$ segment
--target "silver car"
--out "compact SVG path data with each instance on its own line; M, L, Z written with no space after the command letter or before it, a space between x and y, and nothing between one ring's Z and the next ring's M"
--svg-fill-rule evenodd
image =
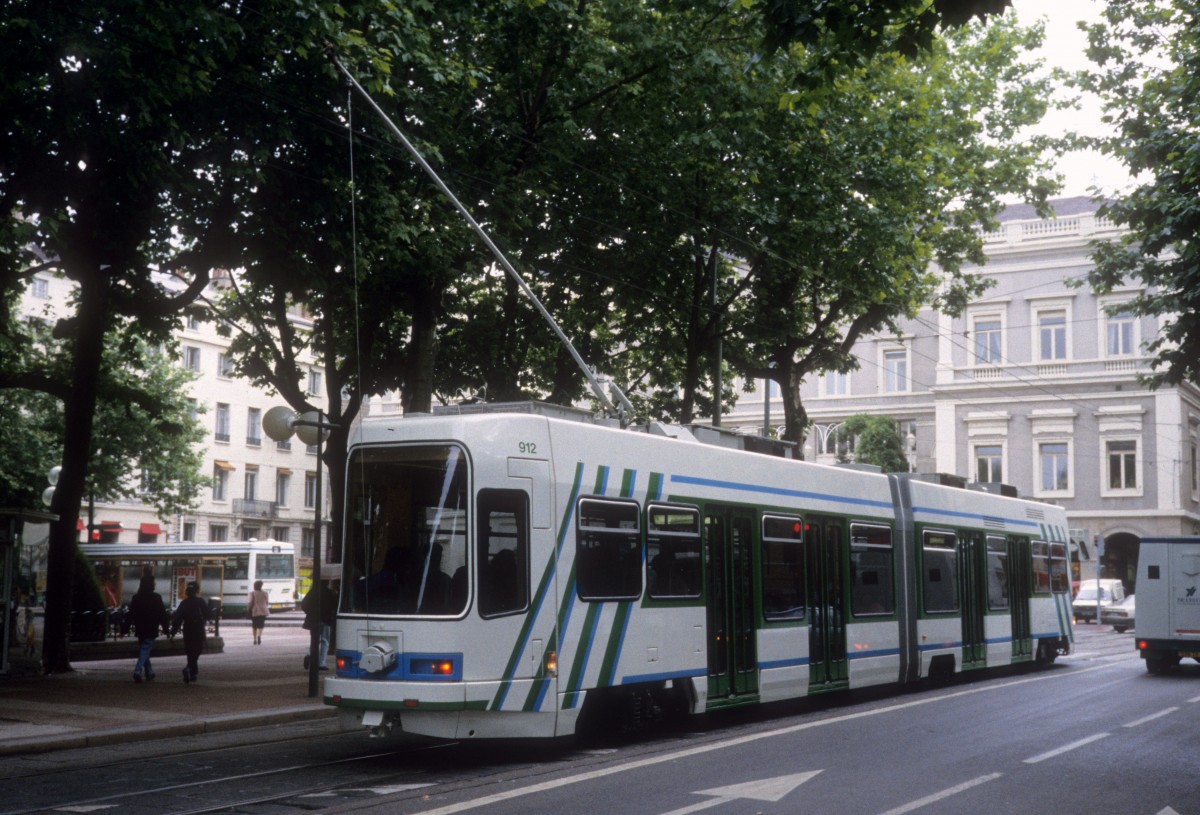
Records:
M1101 612L1101 623L1111 625L1115 631L1122 633L1134 627L1135 623L1135 595L1130 595L1123 600L1115 604L1102 607Z

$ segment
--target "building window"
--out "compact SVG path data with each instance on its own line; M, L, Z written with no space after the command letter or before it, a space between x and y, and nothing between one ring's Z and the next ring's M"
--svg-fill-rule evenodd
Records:
M244 525L242 527L241 539L246 541L257 540L260 535L260 526Z
M319 396L321 392L321 372L310 368L308 376L307 394L311 396Z
M301 542L300 557L312 558L315 547L315 527L304 527L301 531Z
M198 330L200 326L200 316L198 311L194 310L189 310L186 315L185 320L187 329L194 330Z
M46 279L39 277L34 277L31 282L30 290L32 297L39 299L49 299L49 284Z
M975 449L976 471L976 480L981 483L998 483L1003 481L1003 470L1002 466L1003 450L1001 445L989 445L977 445Z
M308 509L313 509L316 505L316 491L317 481L315 473L305 473L305 488L304 507Z
M258 471L247 466L244 481L244 493L243 498L248 501L253 501L257 500L257 493Z
M184 367L189 370L198 373L201 369L201 352L200 348L192 346L184 346Z
M1105 320L1106 330L1106 353L1107 357L1130 356L1135 353L1135 322L1132 312L1126 307L1114 313L1108 313Z
M983 364L999 364L1001 360L1001 322L998 316L975 318L973 326L975 362Z
M281 507L288 507L288 493L290 485L290 473L284 472L277 472L276 480L275 497L276 504Z
M822 378L822 387L824 396L843 396L849 394L849 374L844 372L830 371L826 371Z
M227 442L230 440L230 408L228 404L222 403L217 403L215 417L215 440Z
M228 524L209 524L209 542L226 542L228 539Z
M261 409L254 407L247 409L247 422L246 441L247 445L256 447L260 446L262 441L261 434L262 427L261 420Z
M1107 476L1106 481L1108 490L1126 492L1137 491L1139 482L1138 473L1138 459L1137 450L1138 444L1136 440L1106 440L1105 445L1107 468Z
M1069 474L1069 444L1065 442L1041 442L1038 446L1038 457L1040 465L1040 492L1066 492L1070 489Z
M289 527L285 526L277 526L271 528L271 538L276 541L285 543L289 541L290 533Z
M214 501L226 501L228 492L228 471L219 465L215 465L213 472L213 490L212 497Z
M182 540L188 542L194 542L196 539L196 526L195 522L184 522L182 526Z
M1200 461L1198 461L1198 446L1196 440L1193 438L1190 448L1191 491L1192 496L1194 500L1200 500Z
M886 349L883 353L884 392L904 392L909 390L908 369L908 352L904 349Z
M1066 310L1052 310L1038 313L1039 349L1039 360L1044 361L1055 361L1067 359Z
M218 353L218 377L224 379L232 378L234 374L233 364L229 356L224 353Z

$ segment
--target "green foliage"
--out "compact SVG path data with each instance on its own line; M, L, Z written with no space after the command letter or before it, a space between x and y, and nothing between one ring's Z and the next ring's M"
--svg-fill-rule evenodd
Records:
M837 431L839 459L846 462L851 439L853 442L853 461L878 466L885 472L909 472L910 466L905 450L905 442L895 421L889 417L864 414L855 414L839 425Z
M1103 97L1107 120L1116 127L1113 135L1090 140L1090 145L1121 160L1139 183L1130 193L1105 205L1099 213L1129 229L1119 241L1098 246L1088 281L1102 295L1137 279L1147 287L1128 306L1135 314L1156 316L1160 332L1147 346L1154 356L1155 374L1149 379L1152 385L1200 381L1200 207L1200 137L1196 125L1195 101L1200 95L1200 16L1195 1L1113 0L1105 5L1103 22L1088 27L1089 56L1097 69L1076 77L1077 84Z

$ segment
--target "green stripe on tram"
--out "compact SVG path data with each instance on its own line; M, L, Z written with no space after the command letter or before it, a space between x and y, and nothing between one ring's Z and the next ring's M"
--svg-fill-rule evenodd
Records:
M538 584L536 600L528 611L505 669L501 683L490 707L497 711L502 705L514 678L518 664L528 642L529 636L542 603L552 583L556 567L557 555L561 550L565 538L567 526L574 509L575 501L579 493L584 471L584 462L578 462L576 468L570 499L567 504L560 524L555 557L549 558Z

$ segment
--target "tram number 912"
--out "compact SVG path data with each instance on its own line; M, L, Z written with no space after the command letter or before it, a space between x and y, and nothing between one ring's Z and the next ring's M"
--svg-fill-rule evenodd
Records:
M537 446L535 442L527 441L523 441L518 443L519 452L523 454L533 455L537 455Z

